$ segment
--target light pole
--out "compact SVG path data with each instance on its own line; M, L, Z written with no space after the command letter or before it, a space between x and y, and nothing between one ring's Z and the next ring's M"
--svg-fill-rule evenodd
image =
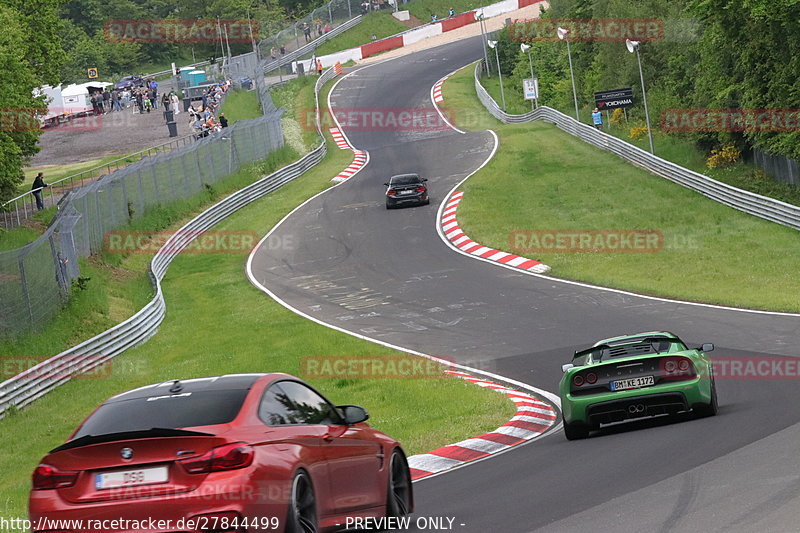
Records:
M534 74L530 49L531 49L531 45L526 44L521 42L520 48L522 53L527 53L529 58L529 63L530 67L531 79L534 79ZM535 108L538 108L538 93L534 99Z
M568 54L570 71L572 86L576 116L576 120L580 121L579 115L577 98L571 57L571 53L569 41L568 37L570 32L571 31L565 28L559 27L557 30L557 35L560 40L566 40L568 50Z
M482 10L476 11L476 15L479 21L482 37L484 55L486 68L487 72L487 76L491 76L489 61L488 62L487 40L484 24L484 14Z
M499 54L497 46L498 41L492 40L488 40L488 45L495 50L496 56L498 73L500 85L502 102L503 104L503 111L506 112L506 102L504 94L504 90L502 76L499 59Z
M645 112L650 148L651 153L654 154L654 149L653 140L650 123L649 114L646 96L645 87L641 63L639 51L640 43L639 41L632 41L626 38L626 47L630 53L636 53L640 76Z

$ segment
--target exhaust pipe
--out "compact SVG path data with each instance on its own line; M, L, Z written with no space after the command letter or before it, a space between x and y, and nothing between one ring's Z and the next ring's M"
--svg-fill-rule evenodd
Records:
M630 414L634 414L644 412L645 408L646 407L642 404L633 404L628 407L628 410Z

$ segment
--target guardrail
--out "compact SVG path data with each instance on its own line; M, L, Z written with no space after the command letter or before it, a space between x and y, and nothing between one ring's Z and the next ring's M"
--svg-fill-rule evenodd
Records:
M201 231L206 230L243 207L261 198L299 176L322 160L326 153L326 144L320 127L319 104L319 89L337 74L332 67L318 79L315 88L317 107L317 131L322 140L320 145L299 160L273 173L229 196L194 218L177 231L159 250L151 261L149 274L156 294L145 307L124 322L5 381L0 384L0 419L10 409L22 408L79 374L85 373L107 362L127 349L143 343L155 334L164 318L166 309L161 283L173 258L193 242Z
M480 83L481 62L478 62L474 72L475 87L479 100L494 117L504 123L519 123L540 120L553 123L562 130L590 144L613 153L629 162L654 174L696 191L711 199L757 217L789 227L800 230L800 207L731 186L663 159L611 135L607 134L549 107L544 106L523 115L513 115L504 112Z
M312 52L319 46L328 40L346 31L361 22L362 16L358 15L325 34L293 51L272 61L266 60L264 67L264 73L266 74L282 67Z

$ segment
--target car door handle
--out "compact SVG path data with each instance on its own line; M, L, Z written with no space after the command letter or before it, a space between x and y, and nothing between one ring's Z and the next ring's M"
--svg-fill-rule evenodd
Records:
M333 436L327 433L323 435L322 439L326 442L332 442L334 438Z

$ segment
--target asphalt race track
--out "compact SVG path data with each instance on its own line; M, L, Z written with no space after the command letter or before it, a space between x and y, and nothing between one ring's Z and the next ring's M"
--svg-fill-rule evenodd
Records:
M362 335L463 363L556 392L562 365L574 351L603 337L649 330L671 330L691 343L714 342L717 348L711 356L796 355L800 317L751 313L648 299L514 272L454 253L437 235L435 220L438 206L452 187L482 164L494 147L488 131L461 135L453 131L359 131L343 127L354 147L369 151L370 163L351 180L313 199L288 218L261 248L253 260L253 276L290 305L318 319ZM800 490L800 454L796 453L800 430L800 389L794 380L741 380L718 380L720 415L702 420L642 422L603 432L587 440L568 442L560 431L499 456L416 483L417 517L453 517L453 530L466 532L595 531L614 529L626 531L797 531ZM331 99L335 109L430 107L430 87L443 75L482 56L478 37L356 70L337 85ZM386 211L383 184L389 175L416 171L430 179L431 205ZM271 239L294 243L292 247L271 245ZM709 261L698 254L689 260Z

